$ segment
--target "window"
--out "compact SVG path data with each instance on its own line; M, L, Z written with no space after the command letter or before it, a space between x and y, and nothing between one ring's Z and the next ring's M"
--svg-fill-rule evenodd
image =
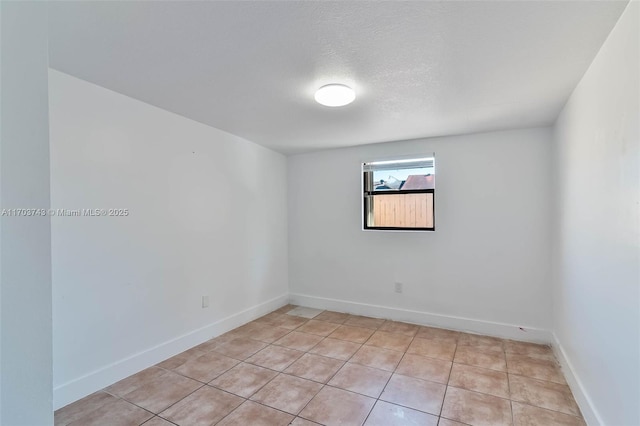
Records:
M431 231L435 230L434 206L435 190L435 157L431 155L423 158L370 162L362 164L363 182L363 229L368 230L398 230Z

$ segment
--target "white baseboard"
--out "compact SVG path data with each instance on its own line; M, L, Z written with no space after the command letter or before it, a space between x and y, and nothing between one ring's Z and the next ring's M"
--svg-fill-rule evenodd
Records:
M144 369L197 345L255 319L286 304L288 300L288 294L284 294L232 315L168 341L105 366L85 375L72 380L53 388L54 411L62 407Z
M585 422L590 426L596 426L605 424L596 409L592 401L582 383L556 334L553 333L553 349L556 357L560 363L566 380L581 411Z
M410 310L321 297L291 293L290 298L290 303L315 308L388 319L407 322L422 325L426 325L453 330L530 342L549 344L553 342L552 333L548 330L537 328L523 327L516 325L437 314L427 312Z

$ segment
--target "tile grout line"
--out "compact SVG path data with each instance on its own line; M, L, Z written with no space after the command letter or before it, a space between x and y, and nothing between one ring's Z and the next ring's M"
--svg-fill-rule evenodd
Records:
M507 353L505 344L503 342L503 352L505 359L505 364L507 372L507 383L509 399L509 404L511 416L511 424L515 424L514 421L515 421L514 417L513 408L513 402L511 393L511 389L509 375L509 367Z
M338 371L337 370L320 390L318 393L323 389L328 386L333 388L338 389L349 392L348 390L344 389L343 389L329 385L329 383L349 362L362 348L366 343L375 333L375 331L374 331L365 342L361 343L357 350L347 359L345 360L343 364ZM374 407L377 402L377 398L373 404L367 415L362 423L363 425L366 421ZM345 325L351 315L349 313L349 316L342 325ZM369 396L363 395L356 392L352 392L358 395L360 395L371 398ZM302 412L311 401L312 400L310 400L300 412ZM348 341L350 342L358 344L357 342ZM340 339L335 339L338 340L342 340Z
M387 380L387 381L376 399L374 406L369 414L365 420L366 423L366 421L375 407L379 401L381 401L380 397L382 396L386 388L393 377L398 367L399 366L406 355L408 350L413 343L419 331L419 328L411 338L411 340L403 353L403 354L398 363ZM383 400L383 402L387 402L385 401Z
M363 424L365 424L373 411L380 400L380 397L384 391L384 390L388 384L398 366L404 357L405 353L406 355L406 350L402 356L398 363L394 369L389 376L385 384L376 398L372 406L367 415L362 423ZM363 343L363 346L372 338L379 329L371 335L368 340ZM409 345L410 345L414 338L412 337L411 341Z
M304 419L305 418L300 416L300 415L309 404L326 386L326 384L322 384L320 388L307 402L294 416L294 420L295 422L295 418L300 417ZM323 339L311 348L309 350L313 349L316 346L325 339L326 339L326 335ZM322 312L316 315L317 316L326 311L327 310L323 310ZM309 351L306 351L305 354L309 354ZM327 381L328 382L333 376ZM287 374L283 372L282 374ZM316 383L320 383L315 381L314 381ZM302 358L302 356L299 358L298 359ZM297 376L292 376L295 377L299 377ZM335 375L337 372L333 374Z
M228 413L217 422L214 424L217 424L221 422L226 418L236 411L236 410L248 401L250 401L263 406L280 411L289 415L291 415L291 413L287 413L283 411L260 403L260 402L249 399L260 391L266 386L274 380L281 374L284 374L283 371L278 371L276 375L272 378L269 380L258 389L250 395L248 397L244 398L244 401L235 408ZM302 323L301 325L291 330L287 335L303 325ZM260 366L257 367L265 368L271 371L277 371L266 367ZM250 365L254 365L256 364L247 363L246 360L242 361L241 362L241 363L245 363ZM273 343L269 344L264 348L274 345L273 344ZM294 415L294 421L296 417L299 417L296 415ZM247 358L247 359L256 354L254 352L254 354ZM240 395L232 394L238 396ZM287 367L285 369L289 367L287 365ZM300 356L298 359L301 358ZM301 409L300 412L302 411Z
M106 390L109 386L100 390L100 391L108 394L119 399L153 414L152 418L156 416L160 417L159 414L154 412L139 405L128 399L123 396L116 395ZM180 375L179 373L175 373L171 370L168 370L161 367L157 367L169 373L172 373L197 382L202 385L193 391L189 393L182 398L160 411L160 412L164 411L197 391L207 384L189 377ZM141 387L141 385L131 390L129 393L134 391ZM150 368L156 367L156 365L149 367Z
M454 351L451 361L451 367L449 373L448 380L447 378L447 383L445 386L445 391L443 396L442 403L440 409L439 416L441 419L444 406L444 405L446 398L447 392L449 387L449 383L451 379L451 374L452 372L456 354L458 349L458 341L459 337L460 336L456 335L456 339Z
M314 321L321 321L338 326L332 332L324 336L317 334L298 330L323 313L332 311L323 310L311 318L307 317L291 315L306 320L293 328L281 327L279 325L266 322L259 322L260 318L276 313L276 310L248 323L227 332L220 336L215 337L194 347L182 352L186 352L217 338L253 323L259 326L256 331L259 337L260 333L268 335L271 328L286 330L286 334L274 339L268 338L271 342L255 337L251 337L251 331L240 332L237 336L233 336L230 340L222 342L218 345L214 345L212 349L200 351L202 353L195 353L194 357L175 367L176 369L187 363L204 355L210 353L226 357L238 362L231 367L226 369L214 377L208 382L204 382L171 369L157 365L165 361L163 361L148 368L156 367L168 373L172 373L178 376L192 380L200 385L194 390L163 409L159 412L164 412L192 395L200 390L205 386L233 395L242 399L241 403L229 413L219 420L219 422L234 412L247 401L251 401L255 403L278 411L295 417L301 417L300 414L309 404L325 387L329 387L345 391L375 400L372 406L364 420L365 423L369 418L378 401L384 401L381 397L393 377L397 373L398 368L408 353L408 350L418 337L421 326L418 324L410 324L419 328L413 335L408 345L402 353L402 355L391 372L390 371L354 362L352 360L365 346L395 351L395 350L384 346L366 345L378 331L383 331L396 335L408 335L401 332L397 332L381 330L387 322L394 322L389 320L384 320L377 327L373 328L352 324L345 324L353 317L361 317L348 314L346 319L341 323L319 319ZM296 414L289 413L274 407L249 399L282 374L322 385L319 389ZM338 373L344 369L347 364L361 365L389 373L390 375L382 389L376 398L328 384ZM242 364L256 366L276 373L275 375L247 397L244 397L215 386L210 383L224 375L237 366ZM358 344L358 347L346 360L327 356L310 352L324 341L330 338L330 335L341 326L345 326L365 328L373 331L363 343L355 342L348 340L339 339L337 340ZM306 355L304 354L319 356L324 358L342 362L342 365L324 382L320 382L290 373L284 372ZM247 359L270 347L284 348L301 352L302 354L290 363L285 366L282 370L276 370L246 361ZM216 351L216 347L222 346L238 338L244 338L267 345L242 360L238 359ZM512 393L510 380L511 376L518 377L539 382L567 387L566 380L562 383L537 377L510 372L508 357L507 355L511 354L506 345L507 339L499 339L501 344L501 349L500 353L504 356L506 369L507 383L508 397L511 414L511 420L512 424L514 420L513 404ZM302 350L275 343L291 334L295 331L314 336L322 337L322 339L306 350ZM448 388L451 387L478 394L504 399L496 395L450 385L453 367L456 363L455 359L460 345L456 337L456 343L444 393L443 398L438 417L442 419L442 414L447 394ZM107 391L105 387L99 391L116 398L143 410L153 415L142 424L149 422L156 417L167 421L174 425L175 423L162 417L159 413L155 413L125 398ZM566 415L583 420L581 413L576 415L555 409L548 408L522 401L516 401L527 406L552 412ZM521 356L536 361L552 362L544 354L535 352L538 356L530 356L528 352L523 353L513 352L513 355ZM458 362L457 364L465 365L482 370L498 372L502 371L470 364ZM419 354L414 354L423 357L442 361L441 358ZM483 345L468 345L474 349L483 349ZM427 382L441 384L430 380L423 379L419 377L410 376ZM288 313L278 313L279 318ZM420 410L416 411L431 415L434 415ZM393 403L393 404L403 407L405 405ZM573 394L569 391L569 395L573 398ZM88 413L82 416L81 418L87 417ZM142 386L132 389L133 391ZM103 404L99 407L102 407L107 404ZM414 410L414 408L405 407ZM290 309L295 309L295 306Z
M258 391L254 392L251 396L255 395L257 393L269 383L277 378L279 375L284 374L293 377L300 378L306 380L310 379L306 379L293 375L283 372L287 369L301 358L306 354L309 354L309 350L313 349L316 346L326 338L326 335L322 340L308 350L304 351L303 355L302 355L290 364L283 370L267 383L261 387ZM320 388L299 411L295 414L293 414L294 418L298 417L306 407L325 386L323 383ZM300 328L313 318L315 318L315 315L306 322L295 329L290 332L292 332ZM322 312L326 311L324 309L320 314L319 312L316 316L320 315ZM315 383L319 383L320 382L312 381ZM305 333L308 334L313 334L311 333ZM266 366L262 368L267 368ZM270 408L275 408L274 406ZM291 414L290 412L286 414ZM256 402L258 401L253 401Z
M143 423L142 423L138 426L143 426L148 423L152 421L153 419L158 418L171 424L172 425L180 426L177 424L158 415L155 415Z
M150 410L138 405L131 401L124 398L120 398L120 399L147 411L153 414L154 415L152 418L156 416L161 417L160 413L166 410L194 393L198 390L205 386L207 384L203 384L197 388L193 391L166 407L161 410L160 412L156 413Z
M537 406L527 402L512 400L512 402L514 402L534 408L552 412L584 420L583 416L581 415L575 415L568 413L548 408Z
M358 392L353 391L330 385L329 382L343 369L356 354L360 349L366 345L366 344L381 327L377 327L379 328L373 329L375 331L370 335L368 339L363 342L360 346L343 364L330 378L318 392L318 393L326 387L329 387L352 393L363 396L368 398L375 399L375 400L365 419L363 423L365 423L378 401L380 395L376 398L372 398L371 396L362 394ZM391 374L387 380L387 384L390 379L394 372L391 372ZM311 399L300 412L301 413L311 401ZM350 341L349 342L358 344L359 343ZM340 338L336 340L341 340ZM373 368L372 366L368 368ZM383 392L381 390L380 394ZM328 338L329 336L324 337ZM355 363L353 364L360 365ZM344 322L348 321L348 319ZM364 366L367 367L369 366ZM383 371L385 370L380 370ZM386 388L386 383L385 386ZM384 391L384 386L383 389Z
M348 363L350 362L353 357L362 347L367 346L374 346L372 345L366 345L367 342L372 338L375 333L375 332L380 331L381 326L380 326L376 329L372 329L375 330L373 334L363 343L362 344L358 343L356 344L360 344L360 346L356 352L344 362L343 366L332 376L332 378ZM408 346L407 349L403 352L403 356L392 372L390 377L387 381L387 383L380 394L378 398L377 397L376 399L376 403L382 399L379 398L388 384L388 383L393 375L397 369L397 368L406 354L409 347ZM488 394L483 392L476 391L463 388L457 388L463 390L468 391L482 395L487 395L499 398L501 397L492 394ZM504 372L499 370L495 370L490 368L481 367L470 364L460 363L457 364L472 366L471 367L492 371L501 372ZM542 407L539 407L525 403L525 405L528 405L536 408L540 408L555 412L562 414L572 415L568 413L567 413ZM456 348L454 352L454 360L452 360L452 365L449 374L449 378L447 383L446 386L447 387L449 386L448 382L449 382L455 358L455 354L457 351L459 345L458 345L456 341ZM560 383L553 382L536 378L535 377L521 376L522 377L528 378L545 382L560 384ZM504 341L501 342L502 349L501 351L505 357L505 364L506 362L506 350L504 346ZM371 397L370 396L358 393L359 392L350 391L341 388L337 388L337 389L341 389L350 392L367 397ZM440 358L436 358L424 355L421 355L417 354L415 355L423 356L427 358L441 360ZM417 337L417 332L412 338L411 343L408 345L410 346ZM530 357L528 357L534 359L545 360L544 358ZM328 382L332 379L329 379L325 385L324 383L325 386L334 387L328 384ZM345 325L348 320L348 319L343 323L339 325ZM330 336L328 335L324 337L323 341ZM348 340L344 340L348 342L357 343ZM321 343L322 341L317 343L314 347ZM402 335L402 333L394 333L392 334L397 334ZM577 417L582 418L579 416L577 416L571 415L574 417ZM427 413L423 411L422 412L427 414L431 414L432 413ZM470 345L470 347L475 347L474 345ZM325 357L328 358L335 359L337 358ZM511 402L512 401L509 396L509 401ZM433 339L425 339L428 340L435 340ZM477 347L482 349L482 346ZM441 408L440 412L442 412L442 405ZM383 347L382 347L382 349L388 349ZM316 354L316 355L323 356L323 355ZM287 373L281 372L284 374L289 374ZM445 391L445 398L446 396L446 389ZM401 404L396 404L402 406L404 406ZM507 371L503 373L507 374ZM426 380L424 380L430 382L432 381ZM411 410L411 407L407 407L405 408L410 408ZM383 371L388 371L386 370L380 370ZM306 353L311 353L307 351ZM382 400L383 402L387 402L383 400ZM512 420L513 418L513 413L512 415ZM311 333L306 333L309 334L313 334ZM374 367L369 367L372 368L376 368ZM439 383L437 382L432 382L435 383ZM503 399L508 399L506 398L502 398ZM327 321L325 322L329 322L331 321ZM338 323L334 323L332 324L336 324ZM413 324L411 325L415 325L417 324ZM355 325L351 325L349 326L353 326ZM343 339L339 339L337 340L341 340ZM443 401L444 403L444 399L443 397ZM415 411L419 411L421 410L417 410ZM420 327L419 325L416 326ZM297 377L299 376L294 376ZM508 377L507 380L508 382ZM311 379L306 379L309 380ZM454 387L456 386L451 386Z
M156 416L168 421L170 421L159 415L163 412L177 404L204 387L204 386L208 386L214 389L217 389L231 395L237 396L245 400L241 403L233 410L229 413L227 415L234 411L245 402L249 399L232 393L222 389L217 388L214 386L209 385L210 382L221 376L236 366L242 363L246 363L246 359L247 359L259 352L260 350L257 351L248 357L244 360L237 360L236 358L230 357L221 353L215 351L215 346L214 349L204 352L207 353L213 352L226 357L232 359L239 361L238 363L228 369L217 375L208 382L205 383L199 380L182 374L173 370L166 369L162 367L157 367L164 370L181 376L198 382L202 384L202 385L187 395L165 408L158 413L154 413L149 410L145 410L155 415L151 419ZM132 402L123 398L119 398L134 405L140 408L145 409L142 407L140 407ZM263 385L263 387L276 377L277 375L268 382ZM268 342L265 348L269 346ZM251 396L257 392L259 391L255 391ZM261 343L266 343L265 341ZM158 366L155 365L151 367ZM250 339L253 340L258 340L254 339ZM115 394L114 396L118 397ZM171 422L172 424L176 423ZM179 368L179 366L175 368ZM219 420L222 421L222 419ZM234 330L229 330L232 331ZM193 358L196 359L198 358Z

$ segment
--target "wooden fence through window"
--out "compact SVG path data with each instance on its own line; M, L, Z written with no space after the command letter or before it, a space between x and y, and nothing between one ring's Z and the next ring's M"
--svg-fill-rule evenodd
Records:
M374 223L370 226L381 227L429 228L433 228L433 197L434 193L417 193L415 194L377 194L373 196L373 203Z

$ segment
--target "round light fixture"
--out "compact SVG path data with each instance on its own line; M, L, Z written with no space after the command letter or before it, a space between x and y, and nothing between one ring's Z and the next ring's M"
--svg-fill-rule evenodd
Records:
M330 107L340 107L349 104L355 100L355 93L353 89L345 85L339 84L328 84L318 89L315 94L315 101L323 105Z

